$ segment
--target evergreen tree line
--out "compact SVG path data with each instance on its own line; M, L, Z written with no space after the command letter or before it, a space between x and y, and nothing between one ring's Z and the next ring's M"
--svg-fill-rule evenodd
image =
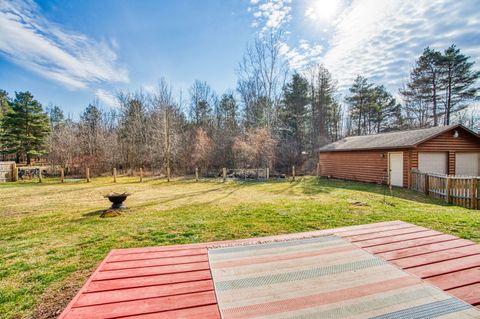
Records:
M300 72L289 70L278 45L282 34L271 34L254 42L247 50L237 69L238 80L237 89L218 94L204 81L195 81L189 89L187 98L174 96L173 89L164 78L160 80L154 93L136 92L120 92L117 97L119 108L102 108L96 101L87 106L78 119L66 118L61 108L56 106L45 108L28 92L16 92L13 98L4 91L0 91L0 151L3 158L30 163L33 158L46 157L50 163L66 167L89 168L100 173L115 167L130 169L142 167L155 170L163 170L168 167L178 174L191 173L196 166L202 169L218 169L222 167L251 168L270 167L284 172L293 165L313 170L320 146L348 135L360 135L454 123L462 123L478 130L478 115L466 109L477 97L479 72L473 69L473 61L454 46L447 48L443 53L427 48L417 60L406 85L399 93L404 103L399 103L383 85L371 83L366 77L358 76L353 82L346 97L341 97L333 75L321 64Z

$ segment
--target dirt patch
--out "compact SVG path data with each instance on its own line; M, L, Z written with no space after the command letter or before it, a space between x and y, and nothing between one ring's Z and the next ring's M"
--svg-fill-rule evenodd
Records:
M354 206L369 206L369 204L365 202L359 201L349 201L350 204Z
M32 314L29 318L32 319L54 319L58 317L63 310L74 297L93 270L82 270L74 273L65 280L50 287L44 292L37 302Z

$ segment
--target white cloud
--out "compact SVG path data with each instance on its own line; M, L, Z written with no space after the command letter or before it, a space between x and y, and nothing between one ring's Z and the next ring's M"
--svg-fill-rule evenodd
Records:
M258 1L256 6L251 5L250 12L258 14L254 16L254 24L262 32L280 24L286 32L294 31L289 40L280 44L281 53L288 61L291 68L301 70L315 63L324 63L338 81L340 88L344 94L357 75L364 75L371 81L384 85L394 94L398 93L398 89L404 84L414 63L425 47L429 46L438 50L442 50L455 43L464 53L471 56L476 63L476 69L480 68L480 17L478 13L480 9L479 0L439 0L435 1L423 0L354 0L350 1L338 0L306 0L300 2ZM266 24L275 6L288 8L286 18L278 23ZM324 31L312 34L311 29L304 32L299 27L305 28L309 24L318 30L321 26ZM289 22L293 19L303 19L302 24L295 21ZM293 42L294 38L309 39ZM292 10L291 5L299 6Z
M59 26L43 18L37 5L32 0L0 0L0 53L15 63L39 74L44 77L60 83L70 89L76 89L87 88L96 83L107 82L121 82L125 83L129 81L128 72L125 68L117 65L117 56L114 50L118 45L114 38L108 41L95 41L82 34L61 30Z
M280 47L279 51L282 56L287 60L290 68L299 71L301 71L311 65L320 63L322 56L323 47L319 44L312 44L308 41L304 39L299 41L298 46L292 48L285 42L280 43Z
M113 94L106 90L102 89L97 89L95 92L95 97L98 98L99 101L110 107L119 107L119 103L118 100Z
M283 26L291 20L291 0L250 0L251 7L248 8L249 12L253 12L253 16L255 19L251 26L257 27L261 27L260 32L263 33L269 31L273 31L277 30Z
M143 86L143 89L146 93L153 94L157 92L157 88L156 86L151 84L148 84Z
M308 7L305 11L305 15L308 19L309 18L313 20L316 20L318 17L316 13L314 8L312 7Z
M354 0L336 26L336 30L324 58L325 64L339 81L341 87L345 88L350 85L356 75L365 75L371 80L387 86L390 90L395 91L404 83L409 71L415 60L421 53L426 46L441 50L454 43L458 45L464 53L471 55L476 61L480 61L480 53L478 47L478 39L480 39L480 18L478 14L478 0L443 0L439 1L399 0L380 1L370 0Z

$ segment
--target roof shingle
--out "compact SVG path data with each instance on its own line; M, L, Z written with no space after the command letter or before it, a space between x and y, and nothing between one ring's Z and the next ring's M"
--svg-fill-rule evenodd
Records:
M383 149L407 147L411 147L430 138L447 131L460 125L449 125L445 126L440 126L423 129L419 129L403 131L393 132L359 136L351 136L324 146L319 151L341 151L354 150L377 149Z

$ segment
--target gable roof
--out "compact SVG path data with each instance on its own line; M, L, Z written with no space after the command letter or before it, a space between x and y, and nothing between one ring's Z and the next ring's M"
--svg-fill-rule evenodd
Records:
M369 135L347 137L343 139L324 146L319 151L338 151L359 150L378 149L401 148L407 148L415 146L439 135L455 128L460 127L472 134L478 137L477 134L458 124L454 125L439 126L423 129L419 129L403 131L384 133Z

